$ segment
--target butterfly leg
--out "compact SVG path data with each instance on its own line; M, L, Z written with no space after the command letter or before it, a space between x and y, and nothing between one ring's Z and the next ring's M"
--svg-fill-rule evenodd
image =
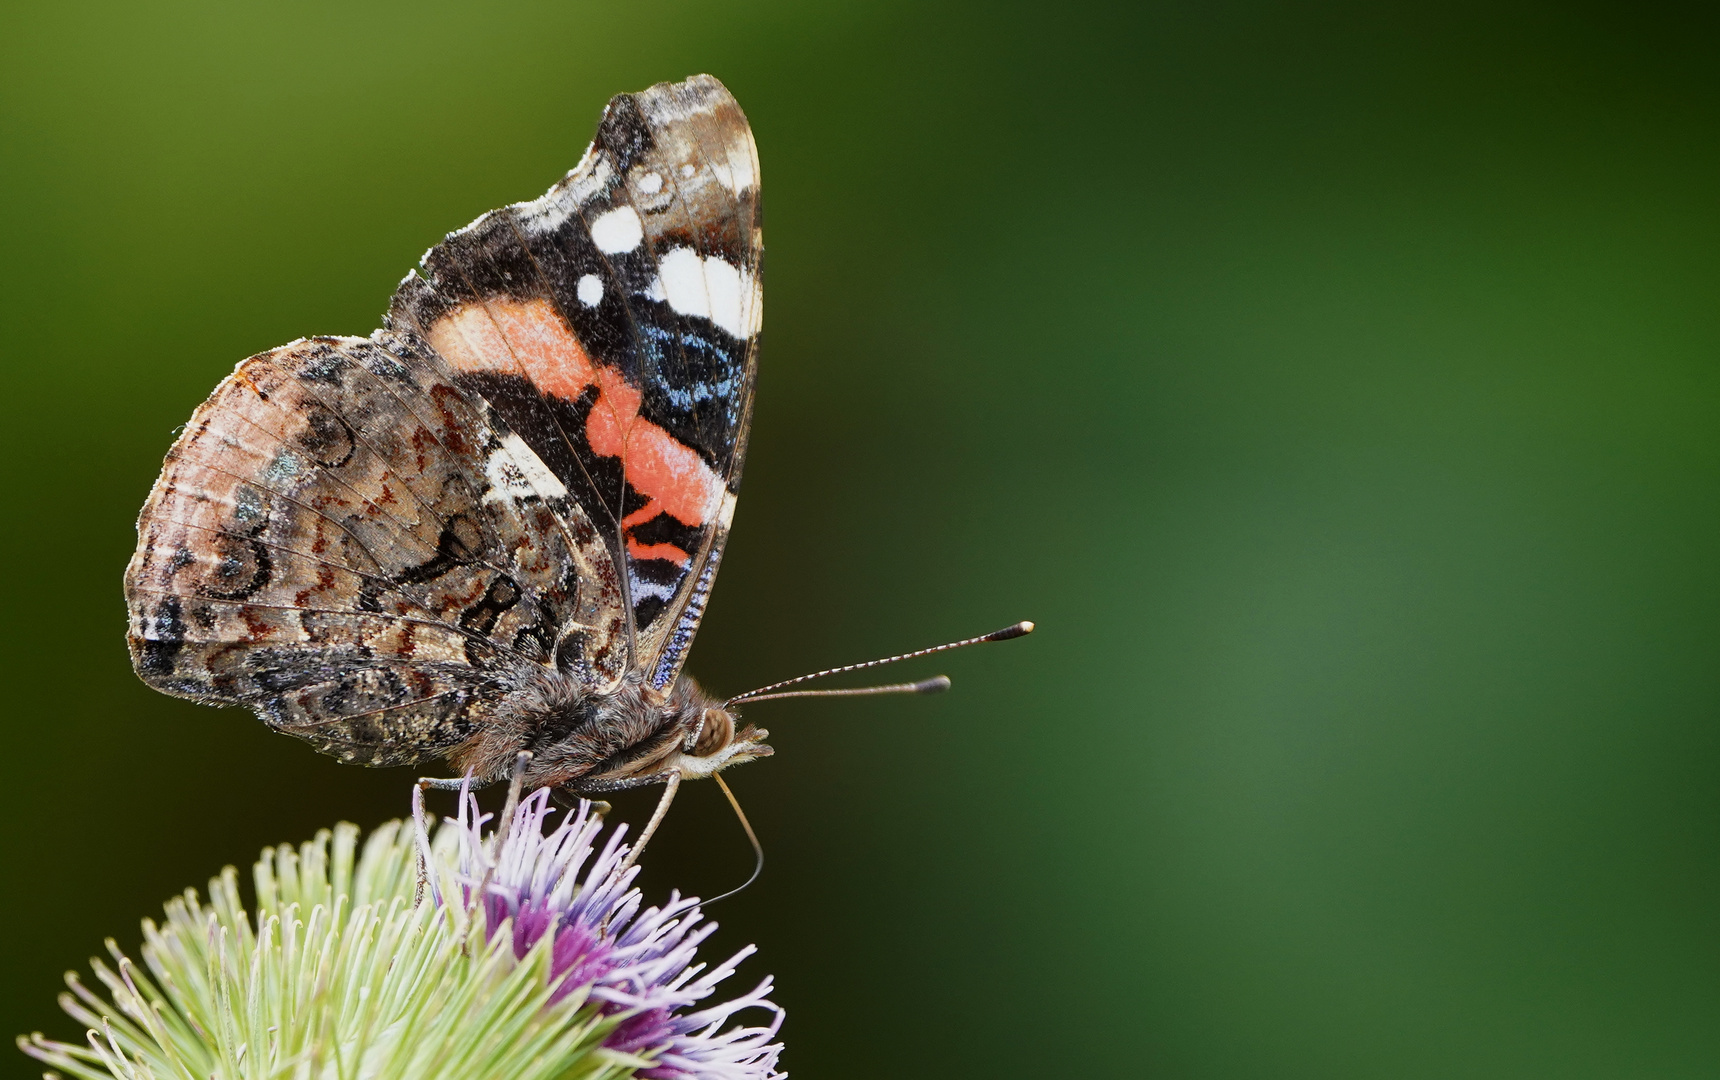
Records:
M678 786L681 777L678 770L667 770L660 773L610 780L588 781L561 790L564 794L589 801L593 812L600 818L605 818L612 808L611 803L595 797L604 794L659 783L673 785L660 801L659 806L637 845L637 850L642 851L644 843L666 812L668 803L673 797L673 789ZM637 851L622 868L626 869L637 857Z
M435 888L429 872L430 848L427 816L425 812L423 793L425 785L421 782L414 786L411 800L417 857L417 875L414 899L415 908L422 901L427 884Z
M416 787L419 791L428 790L459 791L470 782L473 787L482 786L482 782L476 781L472 778L441 778L421 777L416 782Z
M682 780L679 770L668 772L664 791L651 817L619 869L625 871L636 863L651 838L665 817Z
M521 797L525 774L533 757L532 752L522 750L516 754L511 773L506 800L494 841L494 854L498 855L509 836Z
M423 794L425 790L470 791L474 778L470 774L460 779L420 777L414 786L412 797L413 821L416 838L418 875L414 903L421 902L426 884L434 885L429 869L430 845L428 830L428 817L425 811ZM507 799L495 838L495 847L498 851L507 838L520 799L524 776L532 758L531 751L521 751L516 756L511 774Z
M593 798L598 795L666 782L672 774L679 774L677 769L667 769L660 772L618 779L600 780L594 781L582 780L563 789L567 794L581 798Z

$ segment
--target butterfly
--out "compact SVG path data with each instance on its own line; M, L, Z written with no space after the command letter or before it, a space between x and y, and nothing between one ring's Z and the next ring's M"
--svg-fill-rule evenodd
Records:
M345 761L383 767L445 757L460 773L590 796L650 783L676 784L771 754L765 731L741 723L735 705L802 679L720 701L680 671L705 609L731 527L751 420L762 317L762 241L757 147L742 109L718 79L703 75L611 99L584 158L542 197L487 213L432 248L396 288L382 328L367 337L308 337L244 360L196 411L171 449L138 521L138 546L125 574L131 660L144 682L170 695L251 709L268 725ZM934 680L876 690L942 689Z

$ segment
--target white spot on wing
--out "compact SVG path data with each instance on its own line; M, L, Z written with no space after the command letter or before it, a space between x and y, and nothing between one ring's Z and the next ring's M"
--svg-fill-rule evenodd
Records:
M678 247L666 252L659 262L658 275L645 292L649 298L666 300L677 313L705 317L738 339L746 339L757 331L759 322L758 283L752 275L743 272L719 256L700 257L692 248Z
M647 172L638 179L637 185L640 191L648 195L653 195L661 190L663 183L661 175L655 172Z
M734 181L732 190L738 195L745 190L756 186L758 180L754 159L749 140L740 140L730 146L729 159Z
M594 307L601 301L603 293L603 284L600 278L595 274L585 274L579 278L576 289L576 295L581 304L587 307Z
M484 468L491 487L484 495L484 502L499 502L505 498L517 501L534 497L566 497L567 489L543 463L536 453L516 434L510 432L502 438L501 445L486 458Z
M637 212L630 206L621 206L604 213L592 221L590 228L591 236L598 249L606 254L617 254L634 250L643 239L643 225Z
M752 155L749 143L741 138L730 143L721 157L711 159L712 171L717 181L738 197L746 190L756 184L757 179L754 168Z

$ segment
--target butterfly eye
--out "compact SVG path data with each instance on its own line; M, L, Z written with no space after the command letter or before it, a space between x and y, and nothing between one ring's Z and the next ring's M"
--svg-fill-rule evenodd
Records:
M733 739L733 721L727 712L718 708L709 708L704 711L701 729L693 748L693 753L697 756L708 756L727 746Z

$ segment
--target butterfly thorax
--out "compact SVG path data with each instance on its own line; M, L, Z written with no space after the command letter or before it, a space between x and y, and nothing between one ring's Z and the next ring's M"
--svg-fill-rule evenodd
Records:
M737 728L737 716L703 691L689 675L680 675L667 691L654 690L633 674L610 693L585 693L571 676L545 667L506 696L505 721L492 724L449 756L455 767L486 781L505 778L518 751L530 751L533 757L525 779L528 787L554 787L585 796L663 781L673 772L687 779L708 776L725 767L772 754L763 741L769 732L749 726Z

